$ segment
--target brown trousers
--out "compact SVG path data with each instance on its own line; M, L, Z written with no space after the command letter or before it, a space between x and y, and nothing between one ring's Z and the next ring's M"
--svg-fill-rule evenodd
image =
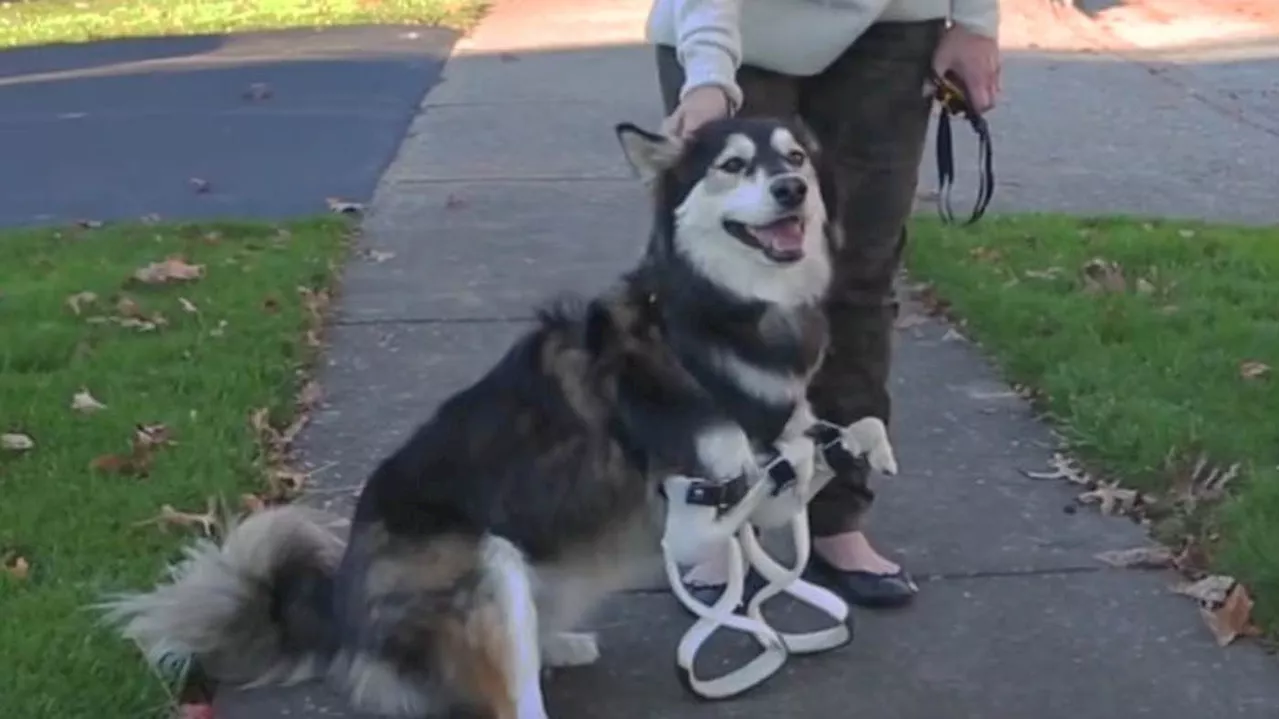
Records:
M834 284L826 303L833 334L823 367L809 392L817 416L843 425L871 415L890 423L889 373L893 324L898 309L893 286L906 240L906 222L911 213L932 103L923 93L933 55L943 30L943 21L875 24L820 75L796 78L744 64L736 78L745 95L739 115L800 117L812 130L837 171L840 205L837 209L847 241L835 261ZM864 467L852 476L838 476L809 504L811 533L819 538L858 529L862 516L874 499ZM657 46L657 68L666 112L674 110L684 78L673 48Z

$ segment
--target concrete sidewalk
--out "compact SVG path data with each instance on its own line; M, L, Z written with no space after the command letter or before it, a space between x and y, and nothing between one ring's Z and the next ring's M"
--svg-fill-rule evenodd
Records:
M1019 470L1043 468L1055 441L968 345L945 340L945 326L932 322L901 332L894 382L896 434L903 477L881 485L872 536L925 580L917 605L896 615L858 611L855 642L826 656L795 660L768 684L736 701L704 705L684 694L671 673L675 641L688 622L657 578L612 602L597 620L604 656L598 665L559 673L547 683L551 713L556 719L726 717L863 717L867 719L1071 719L1272 717L1277 711L1275 660L1248 646L1218 649L1190 602L1167 591L1170 575L1105 570L1092 555L1145 542L1140 527L1089 512L1063 513L1073 494L1065 487L1031 482ZM531 305L555 290L597 290L639 254L648 222L643 190L629 173L611 133L618 120L654 125L661 119L651 51L640 43L645 0L503 1L472 36L462 40L380 187L367 219L365 245L395 257L380 263L357 259L350 267L324 373L327 403L301 441L310 464L327 466L309 500L345 512L365 476L441 399L482 374L524 326ZM1102 56L1009 50L1003 108L994 118L1001 183L993 211L1012 208L1154 213L1274 221L1276 138L1210 106L1188 101L1141 66ZM227 694L218 697L218 717L349 716L341 700L319 685ZM1034 32L1045 20L1010 4L1010 26Z

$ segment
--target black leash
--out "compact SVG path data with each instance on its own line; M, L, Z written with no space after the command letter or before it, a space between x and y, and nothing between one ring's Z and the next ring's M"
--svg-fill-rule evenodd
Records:
M963 83L957 75L948 71L945 77L934 75L933 80L936 88L934 98L941 107L935 146L938 175L938 190L937 203L940 216L947 224L955 224L955 218L951 208L950 196L955 177L954 156L950 119L952 115L962 116L970 125L978 136L979 144L979 192L969 219L963 224L968 225L975 223L983 216L994 192L994 176L989 128L984 117L973 109Z

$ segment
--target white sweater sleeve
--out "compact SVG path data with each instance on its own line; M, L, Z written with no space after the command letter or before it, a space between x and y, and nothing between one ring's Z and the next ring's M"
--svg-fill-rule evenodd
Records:
M676 54L685 74L685 82L681 90L681 97L696 87L711 85L724 89L735 111L742 105L742 92L736 81L736 74L742 59L740 21L741 0L675 0L675 21L677 36Z
M1000 12L999 0L952 0L952 21L970 31L994 39L998 39Z

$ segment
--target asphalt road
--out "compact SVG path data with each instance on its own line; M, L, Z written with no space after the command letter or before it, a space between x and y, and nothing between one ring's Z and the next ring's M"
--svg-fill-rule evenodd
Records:
M279 218L324 211L327 196L366 201L396 151L423 95L437 83L457 34L444 30L395 27L371 27L117 41L20 49L0 54L0 226L59 224L79 219L116 220L155 215L168 219L222 217Z

